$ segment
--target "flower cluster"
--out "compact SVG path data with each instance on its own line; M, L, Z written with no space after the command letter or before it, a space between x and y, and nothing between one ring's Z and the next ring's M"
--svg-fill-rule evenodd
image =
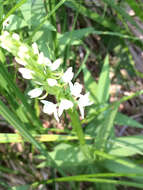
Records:
M64 73L61 67L62 59L60 58L52 62L49 58L45 57L43 53L39 51L37 44L35 43L32 44L32 48L25 44L20 41L19 35L15 33L11 35L6 30L0 37L0 46L10 52L15 56L15 61L23 66L18 69L24 79L31 79L35 87L35 88L29 91L28 94L30 98L37 98L41 99L41 103L44 104L43 108L43 112L49 114L49 115L53 114L56 120L59 122L59 118L62 114L64 110L73 109L78 105L82 118L84 118L84 108L92 104L92 103L89 99L89 93L82 95L82 85L77 82L76 81L73 85L72 81L74 74L70 66ZM49 101L45 100L48 94L54 95L56 99L57 103L53 103ZM42 94L45 92L45 95Z

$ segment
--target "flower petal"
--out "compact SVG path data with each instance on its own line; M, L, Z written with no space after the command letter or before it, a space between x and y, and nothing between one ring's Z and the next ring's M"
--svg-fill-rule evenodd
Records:
M43 112L48 114L49 115L54 114L55 119L59 122L59 120L57 110L57 105L51 102L45 100L41 100L41 101L44 105L43 110Z
M76 97L80 97L81 94L80 94L82 90L82 85L77 82L75 82L73 86L72 82L69 82L69 83L71 94L75 96Z
M43 112L46 113L50 115L53 113L54 113L54 112L56 109L56 104L53 103L49 101L43 100L40 101L43 103L44 103Z
M84 107L82 105L78 104L81 116L82 119L84 119Z
M30 98L34 98L38 97L42 94L43 90L42 88L36 88L34 89L29 91L28 94L30 97Z
M16 33L13 33L12 36L12 38L18 41L20 40L20 36Z
M20 68L18 69L21 74L22 74L23 78L28 79L32 79L34 77L32 75L34 72L26 68Z
M17 57L15 57L16 62L24 66L27 64L26 61L23 60Z
M67 110L73 107L73 103L70 101L66 99L62 99L64 100L61 100L59 107L58 113L59 117L61 116L64 110Z
M35 41L32 45L32 46L34 53L35 54L39 55L39 52L38 47L36 42Z
M71 82L72 78L73 78L74 74L72 71L72 67L69 67L62 77L62 80L66 83L67 83Z
M93 104L94 103L90 101L89 96L89 92L84 95L80 95L80 99L78 100L79 104L83 106L83 107L88 106Z
M31 57L27 54L28 50L28 49L26 45L21 45L19 48L18 57L19 55L19 57L24 59L25 58L29 59Z
M55 60L53 64L51 64L50 69L53 71L57 70L61 64L62 63L62 59L60 58L56 60L56 62Z
M80 97L78 101L78 104L82 119L84 119L84 107L88 106L93 104L94 103L90 101L89 97L89 93L84 94L86 95L80 95Z
M39 56L38 54L38 62L39 64L43 64L49 66L51 66L52 63L51 63L50 59L44 56L43 52L40 52Z
M57 80L50 78L48 78L47 81L49 85L49 86L53 86L57 85Z

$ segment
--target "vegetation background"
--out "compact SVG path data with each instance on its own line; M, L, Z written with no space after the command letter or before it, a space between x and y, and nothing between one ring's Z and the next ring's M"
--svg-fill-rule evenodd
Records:
M17 190L26 190L30 189L43 190L51 190L49 189L62 190L66 189L73 190L83 190L87 189L92 190L130 190L143 189L143 170L142 166L143 162L143 92L142 88L143 74L143 0L137 0L37 0L0 0L0 26L1 34L5 30L11 33L15 32L19 34L22 41L30 46L35 42L38 44L39 50L52 60L62 57L64 61L62 65L63 71L71 65L75 74L74 81L78 81L84 85L84 92L90 92L90 97L94 104L86 109L86 116L84 120L81 120L78 111L75 119L70 118L68 113L65 112L61 118L60 123L56 122L53 116L49 116L41 112L42 108L39 99L30 99L26 92L32 89L32 83L22 78L18 71L19 66L16 62L13 55L0 47L0 163L0 189ZM50 100L54 97L47 96Z

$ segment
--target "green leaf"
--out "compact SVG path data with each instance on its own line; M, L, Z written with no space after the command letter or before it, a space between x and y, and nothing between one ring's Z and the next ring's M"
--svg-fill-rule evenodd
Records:
M13 14L14 15L11 15L8 17L9 21L9 23L6 27L7 30L12 31L20 29L26 26L28 26L26 22L25 23L24 19L18 16Z
M31 0L27 0L20 8L20 9L25 20L30 27L31 25L31 21L32 13L31 9L32 1Z
M97 90L97 96L100 103L104 103L108 101L109 95L110 80L109 75L109 56L107 55L104 61L104 63L99 79Z
M84 15L84 16L89 18L96 22L105 27L107 27L113 30L114 31L120 31L120 30L117 25L116 26L113 22L112 23L110 19L104 17L104 18L100 16L97 12L93 11L88 8L87 8L82 5L77 2L79 1L69 1L65 2L65 5L79 12L80 14Z
M23 185L19 186L15 186L7 189L10 190L29 190L30 189L30 185Z
M28 0L22 0L18 2L6 15L3 20L3 22L12 14L21 6Z
M103 158L102 166L104 165L108 170L114 172L118 174L119 173L134 174L134 177L130 177L136 179L137 179L142 181L143 177L143 168L139 167L138 165L133 162L132 162L128 159L122 159L118 157L105 153L105 152L96 151L94 152L96 156L100 156L100 158Z
M114 120L116 116L118 110L119 104L118 102L114 104L103 114L105 114L104 117L105 117L104 121L100 126L98 133L96 137L96 142L95 140L96 146L96 148L99 150L105 151L105 150L107 151L109 147L109 142L108 144L109 139L111 139L114 134L113 135Z
M119 112L117 114L114 123L115 121L115 124L123 126L126 126L138 128L143 128L143 125L135 120Z
M69 144L64 143L60 143L62 144L57 145L52 152L49 153L52 158L53 159L54 159L57 165L67 171L75 172L76 170L77 172L80 167L80 171L78 172L82 172L80 166L84 166L86 164L87 167L88 163L83 154L80 150L78 146L73 146ZM47 163L47 161L42 161L38 166L38 168L42 168L50 164L51 163Z
M58 38L59 42L59 45L67 45L70 41L70 45L74 45L78 44L83 37L85 37L94 32L94 28L90 27L89 28L85 28L77 30L71 31L72 32L67 32L61 35L60 34Z
M111 140L111 144L110 148L109 153L116 156L124 157L136 155L136 154L143 155L143 145L142 147L143 141L143 136L141 135L139 136L134 136L120 137L113 140Z
M32 135L37 141L46 142L53 142L68 141L78 140L78 137L77 136L63 135L47 134L40 134L42 135L36 134L32 134ZM0 143L13 143L24 142L28 142L28 140L22 138L19 134L5 133L0 133ZM92 138L89 136L85 136L85 140L86 139L88 140Z
M102 0L114 9L114 10L124 18L126 22L128 21L129 22L134 26L140 31L143 33L143 31L141 27L136 23L134 19L127 14L126 11L113 0Z
M97 84L93 78L91 74L88 70L85 64L83 64L82 68L84 76L84 80L85 88L87 92L90 92L90 99L94 101L96 104L98 100L96 93L97 91Z

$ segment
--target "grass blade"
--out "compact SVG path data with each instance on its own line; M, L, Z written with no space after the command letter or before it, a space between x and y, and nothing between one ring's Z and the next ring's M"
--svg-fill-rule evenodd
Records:
M104 65L103 65L101 73L99 79L97 90L97 96L100 103L104 103L107 102L107 101L109 97L109 89L110 85L109 70L109 56L107 55L104 61Z

